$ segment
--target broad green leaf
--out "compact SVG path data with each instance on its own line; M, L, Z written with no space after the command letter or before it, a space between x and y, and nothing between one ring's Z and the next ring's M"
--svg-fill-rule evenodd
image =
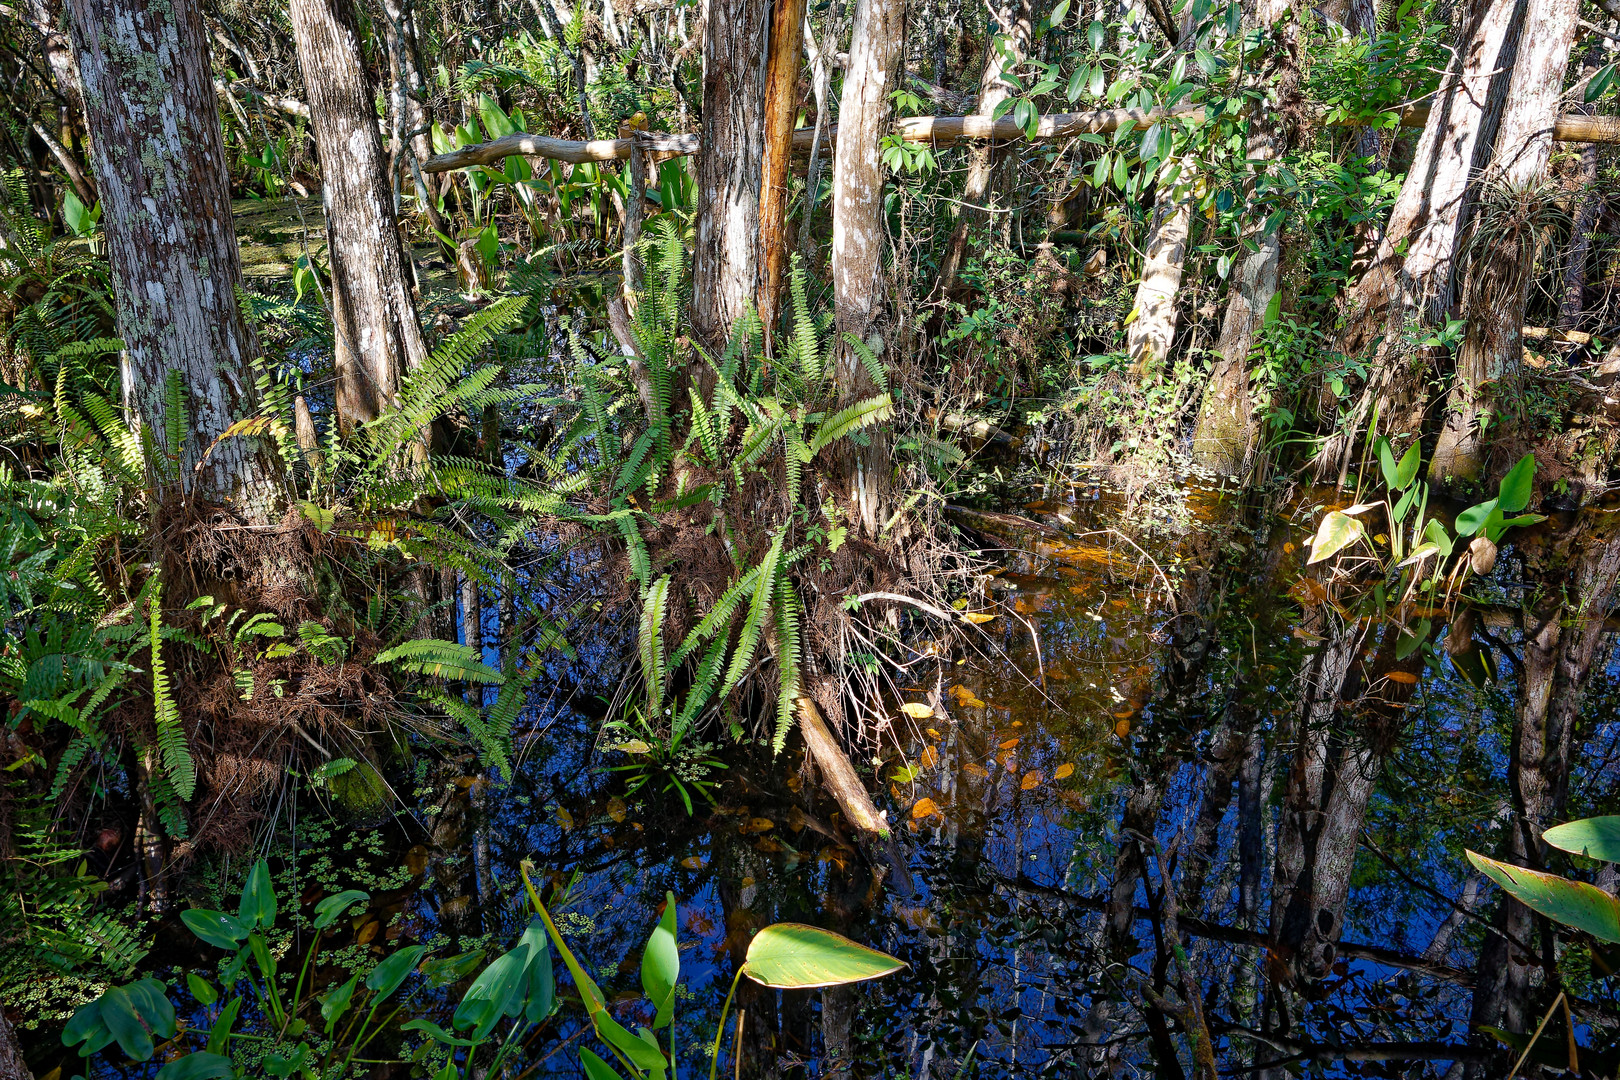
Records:
M1268 302L1262 316L1262 327L1271 327L1281 315L1282 293L1279 291L1274 293Z
M1611 815L1578 820L1548 829L1541 836L1547 843L1561 850L1608 862L1620 862L1620 817Z
M418 945L401 949L383 961L368 975L365 984L380 999L392 994L421 960L428 950L425 946Z
M1402 457L1398 465L1396 483L1398 489L1404 490L1410 486L1415 479L1421 463L1421 445L1415 440Z
M108 989L100 999L100 1012L101 1018L127 1057L135 1061L148 1061L155 1050L151 1035L141 1020L135 1003L126 988L116 987Z
M239 905L238 921L249 927L256 925L266 927L273 925L276 914L276 900L267 860L261 859L256 861L249 874L243 888Z
M1386 485L1392 490L1398 490L1400 485L1398 484L1399 470L1387 437L1380 437L1377 441L1377 455L1381 471Z
M1497 508L1497 500L1493 499L1483 503L1477 504L1459 513L1456 519L1456 531L1459 536L1472 536L1479 532L1489 517L1490 513Z
M1497 505L1506 513L1517 513L1529 504L1529 497L1536 481L1536 455L1527 452L1508 473L1497 486Z
M1161 124L1155 122L1149 126L1144 134L1139 156L1145 161L1156 156L1158 151L1161 131Z
M218 998L218 992L208 981L195 972L188 972L186 976L188 987L195 998L201 1005L206 1006L213 1004Z
M1448 558L1454 550L1454 540L1442 522L1432 517L1425 525L1423 536L1436 547L1442 558Z
M1602 96L1617 80L1617 66L1614 62L1600 68L1589 80L1583 94L1585 103L1592 103Z
M482 972L463 997L452 1016L452 1026L458 1029L473 1028L472 1039L479 1040L486 1038L502 1017L508 1014L514 998L523 993L530 948L524 944L499 957Z
M610 1065L589 1049L581 1047L578 1052L588 1080L622 1080L620 1074Z
M186 1055L167 1064L156 1075L156 1080L230 1080L237 1075L230 1058L215 1053L204 1051Z
M226 1050L244 999L240 997L232 997L221 1010L220 1015L210 1030L205 1050L213 1054L221 1054Z
M657 1012L652 1026L655 1030L670 1024L674 1003L674 990L679 977L680 962L676 938L676 903L672 892L667 892L665 910L658 924L654 929L642 953L641 980L644 991Z
M645 1038L632 1033L621 1025L604 1009L592 1015L592 1022L598 1036L621 1052L638 1068L662 1077L668 1061L649 1032Z
M103 1035L107 1038L101 1043L101 1047L112 1040L100 1015L100 1003L99 999L87 1003L76 1010L65 1026L61 1037L64 1045L71 1046ZM81 1051L83 1057L96 1050Z
M422 972L429 985L439 988L448 986L473 973L486 955L485 949L478 949L446 958L431 960L422 965Z
M222 912L203 909L191 909L181 913L181 920L194 935L206 943L222 949L234 950L249 933L250 928L237 919Z
M359 983L359 975L356 974L343 984L327 993L322 999L321 1014L327 1025L326 1030L328 1034L332 1032L337 1022L349 1009L354 992Z
M170 1039L176 1032L176 1014L167 994L167 988L158 979L147 977L125 988L145 1024L160 1039Z
M1356 518L1344 512L1335 510L1328 513L1324 518L1312 543L1309 565L1326 560L1365 535L1365 526Z
M350 908L357 904L367 902L370 898L368 893L360 890L347 890L338 894L324 898L316 904L313 924L316 929L323 930L329 927Z
M1432 628L1431 620L1422 619L1412 626L1409 633L1403 634L1397 642L1396 655L1397 660L1404 660L1420 647L1427 640Z
M903 962L889 955L859 944L834 932L798 923L778 923L763 928L750 943L743 970L753 981L770 987L793 989L842 985L884 976L905 967Z
M1504 532L1509 528L1530 526L1548 520L1546 515L1531 513L1533 514L1522 514L1509 518L1505 518L1499 522L1499 528Z
M1093 50L1101 50L1106 40L1107 31L1106 27L1102 22L1094 20L1089 25L1087 31L1087 40Z
M1468 850L1468 857L1475 867L1529 908L1563 925L1586 932L1603 941L1620 943L1620 900L1595 886L1493 860Z
M531 958L528 971L528 981L524 1004L524 1019L530 1023L537 1023L549 1016L556 1008L555 983L553 967L548 942L542 941L531 949Z
M1408 557L1398 564L1401 569L1421 562L1426 559L1439 553L1439 548L1433 541L1425 543L1414 549Z
M302 1069L309 1056L310 1050L308 1044L300 1043L292 1055L267 1054L263 1060L263 1067L270 1076L285 1077Z

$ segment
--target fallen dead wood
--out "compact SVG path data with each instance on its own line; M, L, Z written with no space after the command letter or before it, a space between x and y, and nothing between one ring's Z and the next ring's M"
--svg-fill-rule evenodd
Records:
M800 696L797 701L800 728L810 754L820 771L825 785L836 801L849 824L861 833L884 839L890 836L889 826L884 816L878 812L849 759L828 727L817 704L807 696Z
M1185 105L1164 109L1115 109L1042 115L1032 137L1009 117L996 120L981 115L901 117L893 128L903 141L943 146L966 140L1042 141L1117 130L1128 122L1141 126L1172 119L1195 125L1203 123L1207 114L1203 106ZM636 138L578 141L519 133L430 158L421 168L427 174L492 163L516 155L546 158L574 163L628 159ZM1570 142L1620 143L1620 116L1560 115L1554 123L1553 139ZM668 156L691 155L699 151L697 134L667 135L652 134L638 137L644 150ZM1405 127L1422 127L1429 116L1427 107L1412 107L1401 113L1398 123ZM815 128L805 127L794 131L794 150L808 150L815 138ZM823 128L823 149L829 149L836 141L837 124ZM1356 118L1324 121L1339 126L1356 126L1365 122Z

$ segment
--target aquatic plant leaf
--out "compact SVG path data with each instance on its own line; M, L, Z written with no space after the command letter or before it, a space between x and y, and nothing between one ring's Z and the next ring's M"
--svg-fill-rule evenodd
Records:
M680 963L676 938L677 928L675 899L672 892L666 892L666 902L662 917L650 936L642 954L641 979L643 989L654 1006L656 1013L652 1026L655 1031L667 1025L673 1020L674 990L679 977Z
M1396 482L1394 486L1399 490L1404 490L1412 484L1416 477L1421 461L1421 448L1420 443L1414 441L1400 460L1397 469Z
M1534 476L1536 465L1534 454L1525 454L1502 479L1499 484L1499 492L1496 504L1506 513L1515 513L1525 508L1528 504L1532 493Z
M1306 564L1311 565L1328 559L1355 541L1364 537L1366 532L1364 525L1349 513L1335 510L1325 516L1312 542L1311 555Z
M327 1034L331 1034L337 1022L349 1009L354 992L359 983L359 975L355 974L348 981L329 992L322 999L321 1014L326 1023Z
M218 991L205 979L194 972L188 972L186 977L188 987L198 1002L204 1006L212 1005L218 998Z
M588 1080L622 1080L620 1074L610 1065L588 1048L580 1048L579 1053L580 1059L585 1071Z
M244 999L240 997L232 997L221 1010L220 1015L211 1029L205 1048L206 1052L215 1054L222 1053L227 1047Z
M452 1026L458 1029L473 1028L472 1039L479 1040L485 1038L503 1016L517 1013L512 1001L525 990L530 948L528 944L521 942L518 947L504 954L489 965L467 990L452 1016Z
M190 909L181 913L181 920L194 935L206 943L222 949L234 950L250 932L250 928L237 919L222 912L203 909Z
M242 891L239 906L238 920L245 926L257 925L267 927L274 924L276 913L276 898L267 862L260 858L254 864L248 875Z
M1507 892L1533 910L1563 925L1584 931L1603 941L1620 942L1620 900L1593 885L1501 862L1467 851L1467 855L1473 865Z
M316 904L313 924L316 929L323 930L328 928L352 906L369 901L369 894L361 890L348 890L323 899Z
M1377 439L1376 450L1381 472L1387 486L1392 490L1399 490L1400 486L1398 482L1399 469L1387 436Z
M285 1077L302 1069L309 1056L309 1044L301 1043L292 1055L268 1054L263 1058L263 1067L270 1076Z
M1497 500L1493 499L1470 507L1457 515L1456 522L1456 529L1459 536L1473 536L1484 527L1492 511L1497 509Z
M742 972L754 981L773 988L798 989L842 985L881 977L907 966L897 958L862 945L831 931L798 923L777 923L763 928L750 943Z
M1620 816L1611 815L1578 820L1548 829L1541 835L1547 843L1561 850L1608 862L1620 862Z
M106 991L100 999L100 1018L127 1057L136 1061L146 1061L152 1056L154 1049L152 1034L143 1023L136 1003L127 988L113 987Z
M167 1064L156 1075L156 1080L230 1080L236 1076L236 1071L230 1059L217 1053L203 1051L186 1055Z
M365 985L381 999L393 993L428 952L426 946L418 945L401 949L380 963L367 977Z

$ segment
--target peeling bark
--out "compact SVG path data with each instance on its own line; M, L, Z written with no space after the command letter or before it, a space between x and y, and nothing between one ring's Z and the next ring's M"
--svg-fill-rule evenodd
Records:
M697 161L697 200L691 314L698 341L717 352L728 339L734 323L754 304L760 288L759 239L765 121L765 53L770 23L769 0L708 0L704 25L701 153Z
M1177 321L1176 299L1183 272L1190 230L1193 174L1191 167L1183 162L1180 174L1173 183L1160 182L1146 242L1143 267L1135 298L1134 318L1127 330L1127 351L1135 370L1145 379L1157 379L1168 356L1174 338Z
M757 307L769 342L776 320L781 285L788 258L785 229L791 181L790 162L798 103L797 90L806 0L775 0L767 69L764 110L764 153L760 197L759 263L762 273Z
M1469 325L1457 359L1456 376L1447 403L1445 424L1431 459L1430 478L1479 481L1484 462L1483 432L1495 418L1494 386L1519 369L1523 350L1521 330L1537 256L1535 220L1521 220L1512 235L1491 241L1491 250L1471 267L1464 315ZM1578 20L1579 0L1525 0L1527 8L1490 164L1480 182L1481 187L1497 186L1515 194L1529 192L1544 180L1552 146L1552 132Z
M372 419L397 401L403 375L424 363L427 353L420 329L407 265L392 206L391 182L376 122L374 92L366 72L353 0L293 0L289 9L312 111L312 126L320 160L333 290L332 302L337 376L336 404L339 423L347 429Z
M879 153L881 137L888 131L892 109L890 100L900 59L905 10L903 0L859 0L854 13L850 53L841 96L832 188L833 214L832 261L835 329L841 341L847 334L866 343L881 361L888 337L882 321L886 288L883 261L887 235L883 212L884 172ZM854 517L864 535L875 538L883 526L893 482L887 435L881 425L867 429L867 446L850 448L846 455L846 491L856 511ZM877 388L857 353L846 344L839 351L836 378L840 408L873 394Z
M234 437L215 442L231 424L258 407L251 365L259 345L240 313L236 292L242 279L227 182L228 172L201 11L188 0L72 0L70 10L107 238L108 257L116 287L119 332L125 344L125 401L161 452L153 479L160 496L174 490L209 501L235 504L252 522L268 521L274 513L273 463L268 449L255 438ZM179 445L169 445L166 398L170 378L177 379L188 418Z

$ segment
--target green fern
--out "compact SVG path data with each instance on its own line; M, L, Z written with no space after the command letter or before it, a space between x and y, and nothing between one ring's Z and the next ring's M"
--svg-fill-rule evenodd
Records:
M475 647L437 639L411 639L379 654L373 659L372 664L394 663L404 670L427 676L490 685L502 685L506 680L502 672L484 663L481 658L481 651Z
M157 746L165 780L181 803L189 801L195 792L196 771L171 690L162 655L164 632L161 605L161 583L155 575L147 595L151 657L150 673L152 682Z

